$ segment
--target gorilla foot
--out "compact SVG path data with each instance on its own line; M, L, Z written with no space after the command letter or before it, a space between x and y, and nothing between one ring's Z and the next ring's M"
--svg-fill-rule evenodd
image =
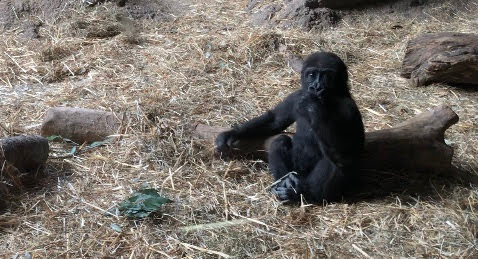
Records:
M276 184L271 188L271 193L275 195L279 200L286 201L286 200L291 201L296 201L300 199L300 181L295 172L291 172L285 176Z

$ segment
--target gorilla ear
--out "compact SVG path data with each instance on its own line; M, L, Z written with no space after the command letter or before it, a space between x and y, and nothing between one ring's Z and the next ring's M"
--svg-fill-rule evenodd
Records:
M293 70L298 73L301 73L303 66L303 60L301 57L293 55L290 55L288 58L288 64L292 69Z

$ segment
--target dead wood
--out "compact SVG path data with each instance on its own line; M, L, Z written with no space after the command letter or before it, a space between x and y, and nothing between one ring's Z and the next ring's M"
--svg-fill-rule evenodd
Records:
M409 41L403 62L401 75L406 78L410 78L413 85L420 86L438 82L457 84L471 84L478 85L478 34L466 33L442 32L438 33L430 33L422 35Z
M2 171L8 166L13 166L21 172L24 172L36 169L45 163L48 158L49 148L48 140L40 136L33 136L29 135L27 136L18 136L0 140L0 163L2 167Z
M446 171L451 169L451 162L453 154L453 148L448 145L444 142L444 134L447 128L458 122L459 118L457 114L450 108L446 106L439 106L397 125L392 128L369 132L366 133L365 142L365 146L361 162L361 168L369 170L385 170L389 169L396 170L433 171ZM231 154L233 156L247 156L260 159L267 160L267 153L270 143L278 135L266 138L250 139L241 140L235 143L235 147ZM208 126L201 124L195 125L193 135L201 139L210 140L214 140L220 132L230 129L225 127Z
M47 136L58 135L69 139L78 143L91 142L104 140L108 136L117 133L121 125L123 116L108 112L96 110L77 108L58 107L47 110L41 129L41 136Z

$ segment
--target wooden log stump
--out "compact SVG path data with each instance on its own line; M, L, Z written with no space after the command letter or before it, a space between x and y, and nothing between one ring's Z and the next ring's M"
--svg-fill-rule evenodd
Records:
M365 134L365 146L361 161L361 168L368 170L406 170L439 172L451 170L451 162L453 154L453 148L447 145L444 141L444 134L447 128L458 122L459 118L457 114L450 108L446 106L439 106L406 121L392 128L369 132ZM236 142L230 155L235 156L248 156L266 161L270 144L277 135L265 138L245 139ZM201 139L210 140L214 140L220 132L230 129L226 127L207 126L202 124L194 125L193 135Z
M24 175L35 175L39 168L45 164L49 155L49 145L48 140L40 136L26 135L28 136L19 136L3 139L0 140L0 173L3 179L0 183L0 194L8 192L5 183L6 182L18 188L22 188L23 184L22 180Z
M410 78L411 83L416 86L421 86L433 83L467 84L478 85L478 34L466 33L444 32L438 33L430 33L422 35L409 41L406 51L401 70L401 75L406 78Z
M4 169L4 164L7 163L15 167L22 172L36 169L45 163L49 155L49 147L48 140L40 136L29 135L25 136L19 136L3 139L0 140L0 164Z
M63 107L57 107L48 109L41 127L41 135L46 137L54 135L59 135L80 144L87 142L87 143L104 140L108 136L117 133L120 129L121 124L124 117L122 114L117 115L113 113L99 110Z

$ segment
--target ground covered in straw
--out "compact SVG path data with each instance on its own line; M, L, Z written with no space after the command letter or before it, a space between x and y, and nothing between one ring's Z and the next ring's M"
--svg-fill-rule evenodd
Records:
M55 106L72 106L124 112L128 115L123 136L113 143L72 157L49 159L44 176L22 191L13 190L1 197L8 199L0 215L0 257L4 258L27 254L37 258L122 257L126 258L163 257L216 257L220 256L272 258L287 257L399 257L475 257L478 253L478 188L476 181L478 166L478 93L476 88L460 88L439 84L419 88L411 87L398 74L407 41L421 33L440 31L476 32L478 25L478 1L438 1L425 5L417 17L407 12L385 12L379 9L361 10L348 13L336 27L309 33L298 29L282 30L251 28L244 11L247 1L200 0L185 2L169 19L132 21L120 16L124 10L110 3L92 8L80 8L53 21L45 20L39 31L40 39L26 40L17 27L2 34L0 45L0 130L2 137L25 133L37 134L46 109ZM446 134L446 141L455 147L454 165L460 170L446 175L429 174L419 178L408 172L377 172L377 176L401 178L391 191L363 200L318 206L283 206L266 191L272 179L267 173L267 165L260 161L223 161L214 156L212 143L192 139L188 126L196 122L222 126L242 122L266 110L298 87L299 76L286 65L286 52L303 55L317 50L334 51L349 64L352 92L361 110L367 131L386 128L439 104L448 104L461 118ZM123 217L108 216L105 212L143 186L158 188L162 194L175 202L164 207L162 215L143 221L133 221ZM67 153L72 146L54 144L53 154ZM121 234L112 225L122 226Z

